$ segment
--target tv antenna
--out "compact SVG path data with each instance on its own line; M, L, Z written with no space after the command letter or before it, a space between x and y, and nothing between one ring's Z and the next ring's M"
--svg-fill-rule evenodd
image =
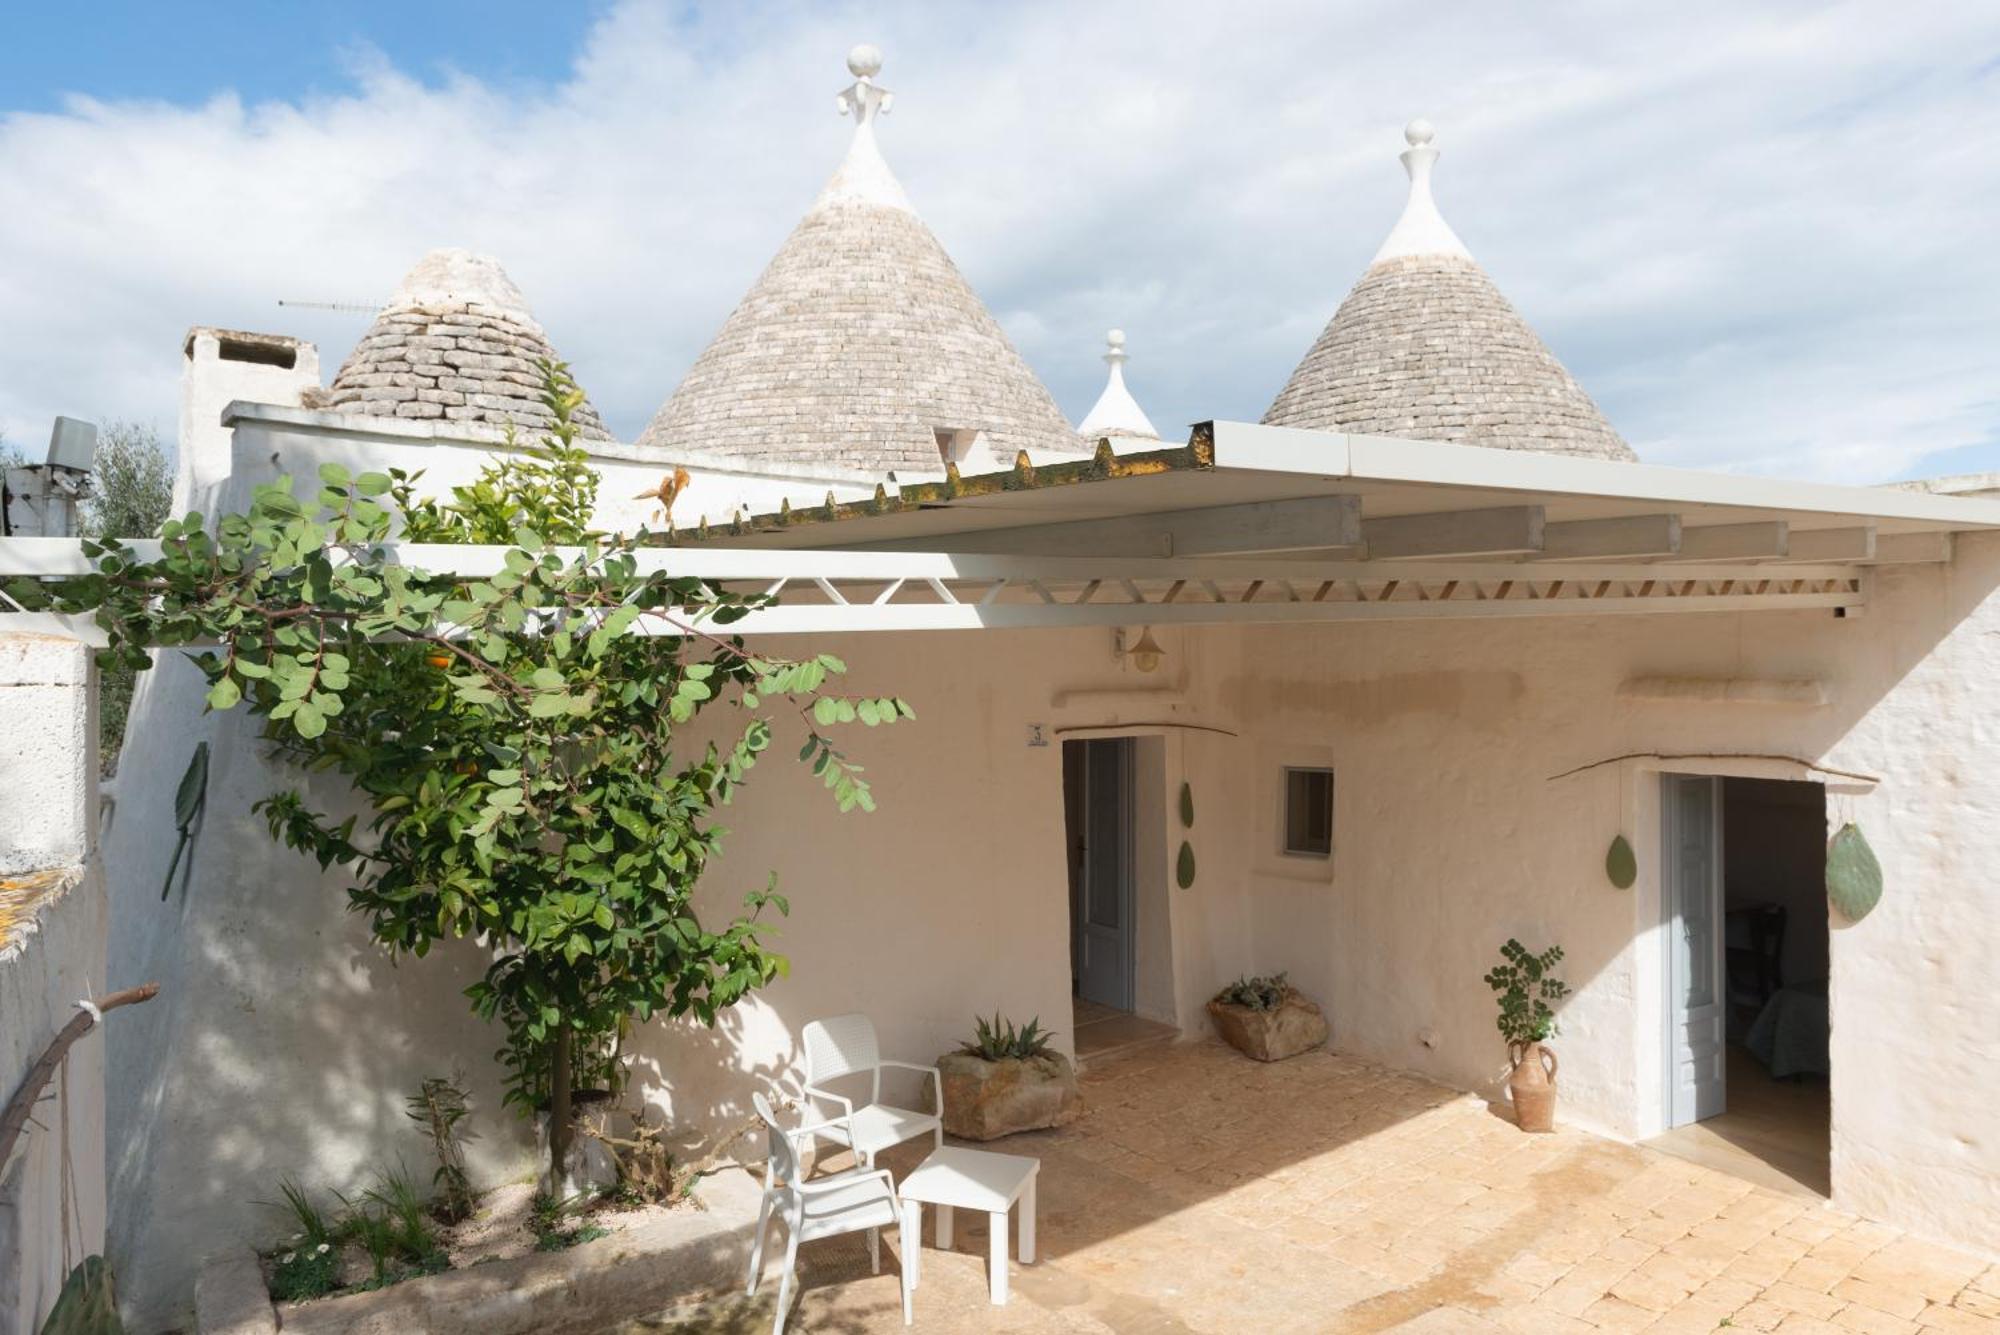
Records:
M370 315L378 313L384 307L379 303L366 304L362 303L306 301L279 299L277 303L280 307L284 307Z

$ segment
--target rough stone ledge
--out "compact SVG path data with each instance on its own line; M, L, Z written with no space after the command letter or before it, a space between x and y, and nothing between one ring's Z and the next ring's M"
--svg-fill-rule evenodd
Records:
M259 1260L253 1250L243 1246L210 1257L204 1262L195 1285L196 1328L199 1335L275 1335L279 1328L276 1314L269 1299Z
M267 1324L212 1325L202 1295L212 1292L219 1304L223 1275L210 1282L211 1269L249 1257L257 1296L265 1293L255 1257L246 1251L210 1263L197 1286L198 1335L261 1335L281 1329L289 1335L509 1335L578 1335L679 1304L688 1298L732 1290L742 1284L761 1191L754 1177L741 1169L729 1169L703 1180L696 1194L706 1209L682 1209L569 1250L485 1263L372 1291L274 1308L261 1301Z

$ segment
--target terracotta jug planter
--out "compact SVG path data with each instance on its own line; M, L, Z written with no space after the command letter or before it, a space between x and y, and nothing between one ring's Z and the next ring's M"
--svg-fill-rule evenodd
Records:
M1555 1082L1558 1063L1554 1053L1537 1042L1516 1042L1508 1045L1513 1067L1508 1082L1518 1126L1525 1132L1552 1132L1557 1092Z

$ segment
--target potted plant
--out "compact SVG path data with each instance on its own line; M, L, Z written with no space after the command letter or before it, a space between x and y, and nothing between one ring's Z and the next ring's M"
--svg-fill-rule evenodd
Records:
M1049 1048L1052 1032L1040 1030L1038 1016L1019 1028L996 1013L991 1022L976 1017L975 1037L937 1060L942 1086L944 1128L950 1135L983 1142L1022 1131L1066 1125L1082 1113L1081 1093L1073 1065L1066 1056Z
M1568 994L1567 985L1553 975L1553 967L1564 958L1562 948L1554 944L1539 954L1532 954L1516 940L1510 938L1501 949L1502 961L1485 976L1485 981L1498 995L1498 1028L1507 1043L1512 1067L1508 1083L1518 1126L1526 1132L1552 1131L1556 1096L1557 1057L1542 1044L1556 1032L1554 1004Z
M1206 1007L1223 1039L1247 1055L1259 1061L1279 1061L1320 1047L1328 1041L1330 1028L1321 1008L1289 984L1283 972L1271 976L1242 978L1222 989Z

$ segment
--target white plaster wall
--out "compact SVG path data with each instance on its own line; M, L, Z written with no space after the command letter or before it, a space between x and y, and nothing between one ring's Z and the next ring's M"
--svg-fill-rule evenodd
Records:
M10 1097L57 1032L76 1015L74 1001L106 991L106 902L89 834L95 799L95 738L88 651L76 642L39 636L0 636L0 880L35 871L51 873L66 887L0 945L0 1101ZM30 1335L39 1330L66 1277L61 1126L67 1119L74 1204L67 1231L71 1264L102 1250L105 1224L104 1038L93 1032L70 1048L66 1080L59 1074L9 1162L0 1163L0 1335Z
M2000 1029L2000 929L1989 872L2000 852L2000 695L1992 687L2000 608L2000 541L1965 537L1956 566L1884 569L1866 617L1784 614L1249 629L1234 640L1239 657L1219 686L1216 711L1242 733L1237 750L1265 772L1298 747L1325 747L1338 770L1334 879L1321 887L1273 874L1254 848L1247 863L1258 971L1281 967L1331 1007L1336 1045L1491 1094L1505 1067L1483 974L1508 935L1535 947L1559 940L1575 995L1562 1014L1563 1110L1568 1120L1630 1138L1660 1129L1661 1009L1657 781L1663 770L1809 778L1802 766L1759 760L1628 761L1557 781L1551 775L1610 756L1645 751L1781 754L1881 776L1879 785L1833 782L1828 821L1859 820L1882 859L1890 888L1874 916L1833 932L1834 1193L1837 1205L1989 1252L2000 1237L2000 1071L1990 1061L1991 1035ZM1822 708L1621 701L1618 683L1638 675L1826 680L1834 702ZM1642 878L1630 893L1612 889L1601 870L1607 843L1622 830L1638 849ZM1200 950L1178 926L1176 948Z
M197 1263L212 1250L276 1237L282 1221L265 1206L288 1173L318 1192L353 1192L402 1157L420 1168L428 1151L402 1103L424 1077L463 1068L478 1111L470 1153L475 1176L488 1183L531 1173L531 1140L499 1102L496 1031L473 1018L461 992L485 966L471 944L392 967L345 906L345 879L277 846L250 805L303 779L265 757L247 717L203 714L201 675L174 651L138 680L121 765L124 778L104 825L114 977L159 978L163 995L111 1030L112 1254L129 1323L146 1332L184 1319ZM750 1070L769 1071L802 1019L872 998L888 1051L937 1055L966 1033L974 1008L1067 1017L1059 765L1052 783L1000 781L930 828L917 813L936 784L912 758L929 746L987 752L995 702L978 678L990 659L970 636L950 655L900 647L879 681L861 674L873 646L856 647L856 683L905 694L932 720L959 720L947 743L910 727L855 735L888 809L899 795L902 814L836 820L831 800L776 747L758 795L776 790L765 837L713 881L724 904L763 881L760 847L785 874L798 913L785 938L800 958L796 981L727 1021L746 1036L742 1059L717 1056L712 1034L680 1041L672 1103L700 1131L747 1103ZM179 505L213 515L242 508L253 485L286 471L310 479L320 461L422 470L432 491L471 480L494 453L494 440L450 438L414 425L257 405L235 411L232 464L224 480L178 498ZM174 843L173 792L196 743L211 743L207 809L166 902L159 888ZM1020 896L1007 910L965 915L952 856L971 826L989 831L988 862ZM603 458L603 524L635 527L646 520L632 494L659 483L660 464ZM968 940L992 942L989 974L940 991L940 961ZM1020 941L1045 937L1054 904L1054 963L1027 968ZM315 806L338 811L350 798L324 776L305 785ZM743 487L796 495L803 474L744 480ZM1028 692L1043 651L1024 642L1014 674ZM1046 849L1020 838L1020 828L1044 824L1044 801L1057 815ZM884 894L919 864L936 875L905 893ZM184 392L209 402L200 364ZM823 821L816 844L795 836Z
M1884 908L1834 940L1835 1191L1840 1204L1933 1234L1990 1248L2000 1174L1989 1132L1997 1079L1980 1057L2000 1020L1989 869L2000 837L1990 656L2000 545L1964 539L1958 568L1885 571L1866 618L1801 613L1160 631L1168 663L1147 677L1112 659L1109 632L1012 632L802 639L775 648L842 653L858 689L905 694L919 721L850 737L876 784L880 812L842 818L778 740L729 823L735 830L702 895L709 913L725 913L773 867L795 906L780 939L793 973L706 1031L658 1025L635 1037L639 1089L693 1131L732 1123L759 1081L796 1084L795 1032L807 1018L859 1007L876 1016L886 1052L918 1060L950 1049L978 1011L1060 1017L1070 992L1059 746L1028 747L1028 723L1062 736L1131 733L1159 739L1163 848L1178 848L1178 784L1194 787L1197 884L1167 896L1175 1013L1198 1032L1208 996L1238 974L1284 969L1329 1007L1337 1045L1468 1088L1492 1089L1505 1064L1482 976L1506 936L1564 943L1576 992L1561 1035L1565 1116L1619 1135L1645 1135L1660 1121L1656 762L1633 761L1555 782L1558 771L1629 751L1781 752L1883 774L1880 788L1847 796L1890 872ZM116 972L169 983L142 1023L113 1029L116 1232L130 1304L159 1325L179 1311L199 1252L272 1229L255 1206L287 1171L345 1189L396 1155L424 1152L399 1103L419 1079L457 1058L474 1078L482 1177L527 1171L525 1139L497 1110L489 1031L471 1020L458 993L478 962L471 954L390 969L345 913L340 883L274 846L247 806L295 777L264 762L241 719L201 720L195 673L178 662L142 682L125 766L157 781L127 789L108 829ZM420 466L437 486L472 477L489 447L270 413L238 422L237 485L337 457L353 467ZM1335 859L1313 868L1274 857L1276 765L1329 762L1337 769ZM1826 679L1835 702L1823 708L1626 701L1621 680L1660 675ZM198 737L216 742L209 806L187 895L158 904L174 781ZM1641 853L1640 884L1618 893L1602 877L1605 845L1622 830ZM607 460L607 496L658 482L658 465ZM1786 764L1715 761L1708 771L1802 777Z
M233 428L233 466L226 504L247 504L251 486L288 474L315 485L319 463L340 462L354 472L395 467L424 474L421 489L436 496L475 480L483 468L504 454L505 433L494 429L357 415L236 402L222 416ZM680 528L692 529L705 514L718 524L739 510L765 514L788 501L794 508L821 505L829 494L844 502L872 494L875 482L777 465L751 472L738 462L682 458L690 480L674 501L672 519ZM674 467L617 442L585 441L601 480L597 522L611 532L664 531L669 523L655 493ZM516 444L531 445L534 438L522 436Z

